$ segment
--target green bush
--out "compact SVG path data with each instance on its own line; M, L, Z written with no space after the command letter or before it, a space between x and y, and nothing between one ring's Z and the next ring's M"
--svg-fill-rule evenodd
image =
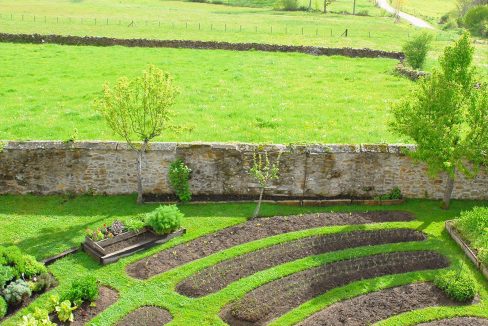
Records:
M93 302L97 299L99 294L99 290L97 282L94 276L86 276L72 282L70 287L67 291L63 293L61 297L61 301L68 301L73 302L76 306L86 301Z
M123 222L125 227L128 231L136 232L142 229L146 226L144 221L142 218L134 217L136 218L133 217L129 218L128 218Z
M40 292L45 290L54 286L56 281L52 275L48 273L44 273L40 275L33 278L33 286L31 286L32 291L35 292Z
M15 273L13 268L9 266L1 266L0 264L0 291L7 283L15 278Z
M279 10L280 9L288 11L296 11L299 9L299 5L298 0L280 0L277 2L277 6Z
M26 299L32 295L31 289L30 289L28 284L23 280L19 279L7 285L7 286L3 291L3 295L6 301L10 305L19 305L22 301Z
M435 285L443 291L452 299L459 302L469 302L473 300L477 292L476 287L476 281L466 272L462 270L458 271L451 270L449 271L443 272L437 275L434 281Z
M146 225L150 226L156 233L161 234L167 234L172 232L178 229L181 224L181 220L184 216L175 205L170 205L168 206L161 206L157 208L152 212L147 215L146 221Z
M191 173L191 169L181 160L177 160L171 164L169 170L169 177L170 183L179 199L183 202L190 201L192 194L190 190L189 179Z
M470 9L467 13L464 18L464 24L466 28L470 30L474 34L480 36L488 36L488 4L483 6L477 6Z
M406 62L413 68L418 70L423 68L432 40L432 35L427 33L421 33L415 37L411 40L407 41L403 47L403 51L405 55Z
M402 193L399 187L394 187L390 192L390 193L382 195L375 197L375 200L395 200L402 199L403 197Z
M475 207L472 211L461 212L460 218L455 221L456 229L462 234L463 238L467 240L473 248L475 248L478 252L479 259L488 267L488 208L484 207Z
M23 277L30 278L36 275L47 272L46 267L41 263L36 260L33 256L25 254L17 247L13 246L8 247L0 249L0 254L2 257L1 261L6 265L13 267L15 275L18 278Z
M0 298L0 319L4 317L6 315L7 311L8 308L7 303L3 297L1 295Z

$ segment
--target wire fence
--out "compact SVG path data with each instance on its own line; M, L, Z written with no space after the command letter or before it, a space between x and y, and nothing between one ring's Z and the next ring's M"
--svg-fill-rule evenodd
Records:
M243 24L220 22L206 22L204 23L192 21L171 21L167 19L152 20L102 18L53 16L49 16L5 13L0 13L0 22L5 21L24 23L32 23L48 25L56 24L96 27L100 27L100 31L104 27L115 27L130 30L151 30L204 32L225 33L245 33L275 35L290 35L308 37L370 38L378 39L379 38L409 38L414 35L415 31L405 33L378 31L377 30L367 31L356 28L351 28L348 26L331 28L323 25L304 25L302 26L281 24L277 25L265 24L260 25L254 24ZM438 32L434 38L438 41L450 41L454 39L451 33Z

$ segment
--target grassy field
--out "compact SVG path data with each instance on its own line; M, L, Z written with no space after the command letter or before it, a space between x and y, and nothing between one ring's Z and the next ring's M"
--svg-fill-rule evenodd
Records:
M277 11L270 8L251 8L176 1L142 0L138 1L94 0L79 1L31 0L22 1L4 0L0 10L0 27L3 32L18 33L43 33L108 36L126 38L186 39L213 40L236 42L250 42L331 46L366 47L394 50L401 50L401 44L416 32L415 28L403 23L395 23L392 17L382 17L379 10L365 0L358 1L361 6L370 6L372 15L376 13L376 17L364 17L348 15ZM453 35L440 31L437 36L440 49ZM346 2L337 2L342 5L334 8L339 11L346 10ZM349 37L340 37L347 28Z
M456 9L456 0L428 0L430 1L422 0L406 0L404 6L403 4L402 10L416 16L424 17L430 20L435 23L439 22L440 17Z
M127 276L125 266L142 258L172 246L244 221L252 212L254 204L190 205L179 207L186 214L182 224L188 230L187 234L168 243L124 259L102 268L82 252L59 261L50 267L50 271L60 280L60 292L75 278L88 274L93 275L103 284L111 286L119 291L120 297L116 303L92 321L95 325L110 325L121 319L124 315L140 306L149 304L163 307L169 310L174 317L172 325L221 325L222 321L217 316L221 307L256 287L285 275L333 261L383 252L414 250L435 250L447 256L452 262L452 269L464 263L479 282L480 302L474 305L457 307L436 307L417 310L396 316L382 323L386 325L410 325L425 321L459 315L468 315L488 317L488 284L474 268L444 230L444 220L458 216L460 212L478 205L488 205L488 202L454 201L450 211L441 210L437 201L410 200L405 204L394 208L415 213L417 219L413 221L367 225L326 227L289 233L244 244L181 266L145 281L136 280ZM137 206L133 196L105 197L95 197L87 196L70 199L64 197L0 196L0 224L1 236L0 245L15 244L41 259L77 244L83 239L85 227L94 227L125 216L132 216L152 210L154 205ZM182 280L197 271L226 259L275 244L318 234L330 234L344 231L382 229L399 227L416 229L427 233L429 240L418 243L406 243L365 247L328 253L309 257L281 265L240 280L212 295L196 299L181 296L175 292L175 286ZM384 288L420 281L433 279L436 271L422 271L363 280L332 290L301 306L275 321L277 325L291 325L334 302ZM317 208L286 207L273 205L264 205L263 212L265 216L294 214L325 211L362 211L367 208L358 206ZM29 309L42 305L49 297L47 293L34 302ZM24 310L14 318L6 321L3 325L14 325ZM387 207L371 209L392 209Z
M107 48L46 45L21 45L0 43L0 88L2 120L0 127L0 139L68 139L77 128L81 139L112 139L116 138L93 108L93 101L101 92L104 82L114 82L118 77L139 75L147 64L154 64L171 73L181 91L174 109L176 113L175 123L192 129L177 135L168 134L158 139L162 141L228 141L285 143L308 142L356 143L365 142L399 142L403 140L390 134L387 129L389 103L408 91L411 82L392 73L397 61L386 59L357 59L342 57L318 57L301 54L267 53L255 51L245 52L169 49L154 49L111 47Z

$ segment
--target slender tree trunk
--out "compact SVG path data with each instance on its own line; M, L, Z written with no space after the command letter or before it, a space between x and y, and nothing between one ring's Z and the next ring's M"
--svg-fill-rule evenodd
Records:
M327 0L324 0L324 14L328 13L327 12Z
M147 141L144 141L144 142L138 152L137 165L137 190L138 194L137 199L137 204L142 204L143 202L143 183L142 172L143 156L145 152L147 145Z
M311 10L312 0L309 0L308 10L310 11Z
M260 194L258 203L253 215L253 218L255 218L259 216L262 200L265 188L263 186L260 191Z
M455 178L449 174L447 176L447 182L444 193L443 200L442 208L447 210L448 208L449 210L450 202L451 198L454 187ZM454 172L455 174L455 169Z

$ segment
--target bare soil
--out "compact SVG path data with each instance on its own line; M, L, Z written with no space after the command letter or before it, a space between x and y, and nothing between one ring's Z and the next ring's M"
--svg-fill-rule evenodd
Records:
M488 319L479 318L475 317L460 317L456 318L448 319L434 321L432 322L419 324L416 326L488 326Z
M74 320L72 323L66 322L60 322L55 313L51 315L51 320L55 323L59 325L81 326L86 324L90 320L116 302L118 298L118 292L115 290L108 287L102 286L100 289L100 294L98 298L95 302L95 305L91 306L89 302L84 303L73 312L74 316Z
M160 239L159 238L159 236L150 232L145 232L138 235L125 240L116 242L103 247L106 253L107 254L108 254L124 249L128 247L139 243L143 241L147 241Z
M214 293L224 288L232 282L278 265L305 257L334 251L363 246L425 240L426 236L421 232L410 229L394 229L390 230L357 231L327 235L314 236L276 245L227 260L198 272L177 285L177 291L181 294L192 297L199 297Z
M129 314L121 321L116 326L156 326L163 325L171 321L172 317L170 313L162 308L151 306L146 306L138 309L134 311Z
M394 252L335 262L299 272L268 283L255 289L247 294L239 301L228 305L223 309L220 315L223 320L231 325L263 325L306 302L334 288L342 286L358 280L372 278L392 274L396 274L422 270L445 268L450 264L445 257L435 252L429 251L414 251L412 252Z
M340 302L336 303L313 315L298 325L303 326L350 325L348 326L370 325L398 314L413 310L434 306L444 306L455 305L456 303L447 297L444 293L431 283L415 283L407 285L378 291Z
M361 213L357 212L349 213L320 213L295 216L281 216L269 218L253 219L244 223L224 229L163 251L127 266L128 275L140 279L146 279L150 277L167 271L173 268L220 251L248 242L284 233L332 225L346 225L401 221L410 221L414 219L412 214L399 211L378 211Z

